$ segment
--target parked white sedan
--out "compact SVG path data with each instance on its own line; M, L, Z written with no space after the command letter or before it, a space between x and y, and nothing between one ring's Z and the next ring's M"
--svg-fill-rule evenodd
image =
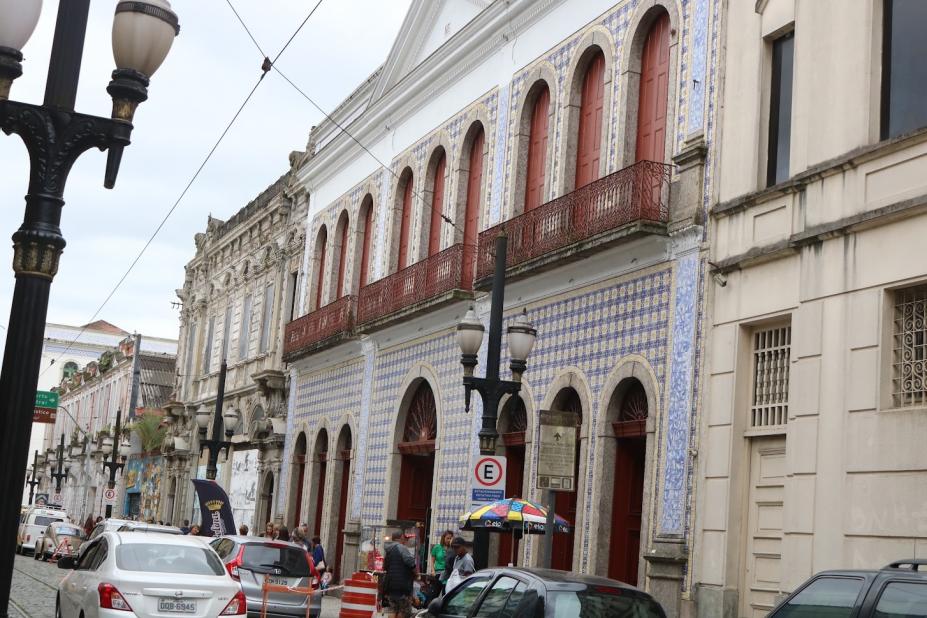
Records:
M218 556L204 541L196 537L154 534L138 532L106 532L89 543L78 559L66 557L58 561L59 568L73 569L60 583L56 602L57 618L144 618L179 617L198 618L246 615L246 599L238 583L231 578Z

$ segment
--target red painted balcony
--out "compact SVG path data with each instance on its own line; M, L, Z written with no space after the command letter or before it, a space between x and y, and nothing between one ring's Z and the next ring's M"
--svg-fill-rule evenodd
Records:
M291 322L286 325L284 341L283 359L288 362L329 345L333 345L352 334L357 296L345 296Z
M398 319L424 311L457 299L471 297L474 246L465 248L462 244L456 244L413 265L363 287L358 298L357 323L360 330L372 330Z
M597 180L528 212L481 232L478 241L477 278L479 287L487 283L494 269L494 240L504 225L508 236L507 266L516 276L536 267L552 263L634 234L660 231L668 221L669 180L672 166L649 161L642 161Z

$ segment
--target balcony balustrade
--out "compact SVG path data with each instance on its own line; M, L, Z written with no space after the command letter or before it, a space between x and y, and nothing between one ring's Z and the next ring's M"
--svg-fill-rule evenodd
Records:
M358 297L357 323L360 328L368 330L391 317L406 316L460 297L456 292L468 293L472 288L473 258L476 247L456 244L415 264L363 287Z
M477 281L484 284L492 274L494 266L494 239L504 226L508 236L507 265L510 269L530 262L576 244L602 237L611 237L611 233L634 223L644 224L651 223L663 225L668 221L669 180L672 166L649 161L641 161L586 185L576 190L484 231L479 234L477 266Z
M321 348L325 343L341 340L334 338L339 335L346 336L350 335L353 329L355 308L357 297L353 296L345 296L310 313L288 323L285 329L283 359L288 362L311 351Z

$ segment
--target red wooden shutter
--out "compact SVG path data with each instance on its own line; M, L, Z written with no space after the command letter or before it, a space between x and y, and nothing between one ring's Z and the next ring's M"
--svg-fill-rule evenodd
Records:
M664 162L667 101L668 97L669 47L669 16L664 13L652 26L645 42L642 54L636 151L636 161L648 160L659 162Z
M372 233L372 222L373 206L372 201L369 201L364 216L364 226L360 269L359 286L362 287L366 285L368 281L368 270L369 256Z
M410 173L405 185L402 204L401 221L397 270L403 270L408 264L408 250L411 215L412 189L413 181L413 177Z
M446 158L443 152L436 166L433 187L432 209L431 211L428 252L429 256L434 255L440 251L440 238L442 219L446 164Z
M483 168L484 131L480 130L473 140L470 153L463 240L464 248L464 289L468 289L472 285L473 271L475 263L475 246L477 242L480 201Z
M600 51L591 61L586 70L582 87L577 144L577 156L575 182L575 188L579 188L599 178L604 92L604 56Z
M317 281L316 300L315 307L316 309L320 308L323 296L323 289L326 263L327 233L324 233L322 237L321 244L319 265Z
M545 181L548 135L549 90L545 85L538 95L532 112L527 163L527 172L524 210L527 212L537 207L543 203L544 186Z
M321 521L323 512L327 466L327 452L319 453L319 477L316 494L316 510L313 531L313 536L319 536L321 529Z
M338 277L337 298L340 298L345 295L344 282L345 284L346 260L347 254L348 236L349 220L345 218L340 241L340 251Z

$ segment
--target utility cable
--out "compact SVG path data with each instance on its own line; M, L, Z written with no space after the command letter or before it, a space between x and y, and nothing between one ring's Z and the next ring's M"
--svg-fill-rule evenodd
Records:
M93 322L119 289L147 250L190 189L254 95L273 63L279 59L324 0L319 0L313 8L299 25L277 54L274 61L270 61L266 56L262 65L262 72L256 82L218 138L169 210L162 219L125 272L95 311L86 325L82 326L77 335L70 341L62 352L47 366L41 371L40 376L44 374L55 362L63 357L81 337L86 330L87 326ZM260 46L232 4L227 0L229 6L259 51L263 52Z

